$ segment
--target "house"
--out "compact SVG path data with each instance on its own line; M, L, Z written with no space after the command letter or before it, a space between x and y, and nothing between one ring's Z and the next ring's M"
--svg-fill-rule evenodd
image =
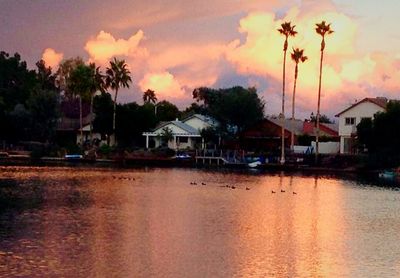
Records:
M79 99L75 99L73 100L66 100L61 102L61 110L62 116L59 118L56 130L57 143L62 146L67 146L72 144L76 144L81 141L78 141L77 136L79 134L80 126ZM92 115L90 115L90 105L84 102L82 104L82 120L83 126L88 125L92 119Z
M355 150L354 147L357 131L357 126L361 121L363 119L367 118L372 119L376 113L386 111L386 106L388 102L387 98L381 97L375 98L364 98L363 100L356 102L336 115L335 116L339 118L339 125L340 147L340 153L345 154L354 153Z
M270 117L264 119L253 127L246 130L241 134L241 144L243 149L248 150L279 150L281 146L282 120L275 117ZM298 144L299 137L306 134L312 138L316 136L316 127L314 122L298 120L284 119L285 148L290 148L291 144L291 134L294 133L294 145ZM320 137L330 137L334 140L338 140L338 126L335 124L320 123Z
M144 132L143 134L146 138L146 148L156 148L165 145L172 149L178 150L181 149L194 149L196 145L202 143L201 130L210 127L215 126L216 122L210 118L199 114L195 114L186 118L181 121L177 119L175 121L161 122L155 129L150 132ZM169 139L166 137L172 137Z
M66 146L75 144L80 146L81 142L80 121L79 102L78 98L71 100L65 100L61 102L61 112L62 116L58 120L56 131L57 143L62 146ZM94 120L95 115L90 113L90 104L83 101L82 106L82 124L83 142L89 142L91 137L90 134L90 123ZM113 146L115 143L115 136L113 135L106 137L102 137L101 134L93 133L93 139L98 139L95 141L99 142L99 145L106 144Z
M90 133L90 124L86 124L88 125L83 126L82 131L83 138L82 142L90 142L91 138L93 138L93 142L91 143L94 143L99 146L105 144L110 146L114 146L115 144L115 137L113 134L109 136L105 135L105 137L104 137L99 133L93 132L92 130L92 136ZM79 126L78 129L75 131L76 135L76 143L78 146L81 142L81 134Z

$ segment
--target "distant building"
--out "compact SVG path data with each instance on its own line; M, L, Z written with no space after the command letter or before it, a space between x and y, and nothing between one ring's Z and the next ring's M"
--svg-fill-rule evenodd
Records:
M176 150L183 149L192 149L196 148L196 145L202 144L201 130L207 128L215 126L216 122L210 118L199 114L195 114L186 118L181 121L177 119L174 121L165 122L161 122L156 128L149 132L144 132L143 134L146 138L146 148L156 148L164 145ZM172 138L167 143L163 135L167 132L169 132Z
M273 150L277 151L281 148L282 120L278 118L265 118L253 127L246 130L241 134L241 144L243 149L250 150ZM290 148L291 142L291 133L294 132L294 145L298 144L298 138L301 136L306 135L314 139L316 135L316 126L314 122L298 120L284 119L285 148ZM330 137L333 140L338 140L338 125L334 124L320 123L320 136Z
M79 99L74 99L72 100L68 100L61 102L61 112L62 116L58 120L56 131L57 140L58 144L62 146L66 146L74 144L79 145L81 142L80 121L79 104ZM82 130L83 136L83 143L90 142L90 122L94 119L95 115L90 113L90 104L83 101L82 106L82 122L83 126ZM93 139L100 143L98 145L107 144L112 146L115 144L114 135L108 137L103 137L97 133L93 133Z
M355 152L354 146L357 133L357 125L365 118L373 119L374 115L378 112L382 112L386 111L386 107L388 100L383 97L378 97L376 98L365 98L362 100L355 103L342 111L335 116L339 118L339 125L340 147L340 153L345 154L349 154Z

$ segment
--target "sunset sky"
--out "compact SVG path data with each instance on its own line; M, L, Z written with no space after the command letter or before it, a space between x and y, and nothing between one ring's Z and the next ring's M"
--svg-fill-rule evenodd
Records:
M257 87L266 104L266 114L278 114L280 109L282 74L282 49L284 39L276 30L283 21L293 21L299 34L289 41L289 49L296 47L304 48L309 60L299 67L297 109L299 117L306 117L316 109L320 39L314 30L314 24L323 20L332 23L332 28L335 32L326 39L323 87L322 112L332 116L354 100L374 96L385 96L389 98L400 98L400 34L398 30L400 1L396 0L302 0L220 0L206 1L184 0L155 0L149 1L135 0L93 0L81 1L47 0L0 0L0 49L10 53L19 52L32 68L37 60L42 58L55 69L62 59L78 56L105 66L113 56L126 60L132 72L134 84L130 89L122 92L120 101L140 101L143 91L149 88L155 90L159 100L166 99L175 103L181 108L192 102L191 93L197 86L226 87L237 85ZM287 74L287 109L289 110L293 84L294 64L288 59Z

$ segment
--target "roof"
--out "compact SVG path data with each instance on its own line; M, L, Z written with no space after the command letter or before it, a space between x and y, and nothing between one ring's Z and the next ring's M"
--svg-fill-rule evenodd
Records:
M200 114L194 114L192 115L191 115L183 119L182 122L185 122L193 118L197 118L206 123L207 123L211 125L215 125L215 120L212 118L211 117Z
M172 124L182 129L186 132L191 134L195 134L198 135L199 133L199 131L191 126L180 121L168 121L170 122L165 122L156 127L153 131L157 130L166 126L170 124Z
M299 135L303 133L303 121L296 119L295 119L293 123L291 119L285 119L284 122L285 129L290 132L292 132L297 135ZM282 126L282 120L279 118L268 118L266 119L270 121L273 123L278 126Z
M367 102L373 103L374 104L385 109L388 102L388 99L383 97L378 97L376 98L364 98L364 99L360 101L355 103L349 107L334 116L336 117L338 117L342 114L348 111L362 103Z
M296 135L309 134L307 135L316 136L316 127L315 123L295 119L293 125L291 119L285 119L285 130L291 132L292 132ZM337 136L339 127L336 123L331 124L325 123L320 123L320 134L328 136ZM280 127L282 126L282 121L278 118L267 118L267 120Z

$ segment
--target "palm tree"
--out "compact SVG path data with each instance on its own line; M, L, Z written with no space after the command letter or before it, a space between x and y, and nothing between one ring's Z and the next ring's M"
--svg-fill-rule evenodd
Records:
M294 85L293 89L292 102L292 119L291 117L292 123L291 142L291 147L293 151L294 141L294 129L295 109L295 99L296 89L298 74L298 66L299 62L305 63L304 62L309 58L306 56L304 56L304 49L300 49L298 48L294 49L293 47L293 51L291 54L291 59L296 63L295 70Z
M281 145L281 161L280 159L281 164L284 164L285 160L285 144L284 139L285 129L284 125L285 121L285 112L284 108L285 104L285 77L286 57L288 45L288 39L291 35L292 36L294 37L297 33L298 32L294 31L295 25L291 26L291 22L285 22L281 24L281 29L278 29L279 33L285 36L284 46L283 49L284 53L283 70L283 76L282 97L282 110L281 114L282 124Z
M130 76L130 72L127 68L127 65L124 60L117 60L115 57L114 60L110 62L110 68L107 68L106 73L106 87L111 89L115 91L114 99L113 114L113 132L115 137L115 129L116 109L116 104L117 100L118 92L121 87L125 88L129 88L129 83L133 82L132 81Z
M155 92L153 90L150 89L146 90L143 94L143 99L144 103L151 103L155 104L157 102L157 98Z
M318 162L319 150L319 144L320 122L320 102L321 90L322 70L323 60L325 45L325 36L333 33L334 32L331 28L330 25L332 24L327 24L325 23L327 22L323 21L321 23L317 23L315 29L317 33L318 34L322 37L321 46L320 66L319 81L318 97L317 112L317 120L316 141L316 162Z

